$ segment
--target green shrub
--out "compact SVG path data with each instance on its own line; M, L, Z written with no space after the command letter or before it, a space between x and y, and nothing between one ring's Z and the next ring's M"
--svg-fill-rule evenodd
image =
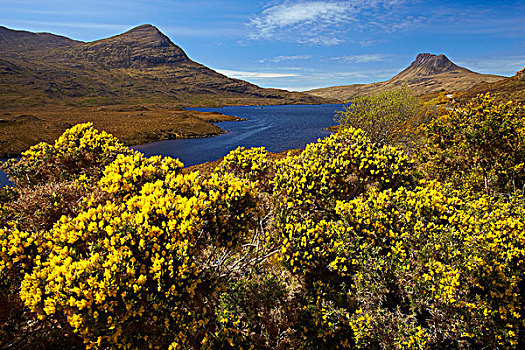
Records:
M343 130L348 127L356 129L362 129L368 139L375 143L382 145L389 144L405 145L407 142L412 141L416 138L416 129L422 121L424 116L424 109L420 100L409 90L405 87L395 89L390 89L371 94L359 96L353 99L351 103L342 111L336 115L336 120L341 125Z

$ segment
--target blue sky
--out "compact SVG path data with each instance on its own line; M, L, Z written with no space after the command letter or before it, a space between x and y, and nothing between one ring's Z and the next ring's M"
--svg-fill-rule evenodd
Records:
M265 87L273 87L299 91L320 87L382 81L389 79L410 64L418 53L427 52L446 55L457 64L479 72L510 76L525 66L525 1L372 0L322 1L280 0L266 1L216 0L143 0L68 1L64 0L0 0L0 25L15 29L61 34L81 41L91 41L111 36L145 23L153 24L166 34L194 60L232 77L240 78Z

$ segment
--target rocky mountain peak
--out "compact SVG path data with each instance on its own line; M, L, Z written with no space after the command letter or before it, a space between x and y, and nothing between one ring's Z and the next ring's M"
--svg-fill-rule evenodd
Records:
M146 24L132 29L119 35L85 44L77 54L85 59L98 62L106 67L119 68L138 68L157 67L163 65L171 65L191 61L186 54L180 47L176 45L156 27Z
M419 75L433 75L459 69L459 67L449 60L446 56L442 54L438 55L427 53L420 53L408 68L409 69L413 69L418 71Z
M119 40L124 42L129 43L135 46L158 47L162 47L177 46L155 26L149 24L145 24L134 28L122 34L121 34L108 39Z
M315 96L345 100L351 100L356 96L376 93L385 89L397 88L401 86L406 86L418 94L425 94L437 92L442 90L449 91L466 91L470 89L475 85L483 82L490 83L497 82L505 77L500 76L476 73L466 68L458 66L451 61L444 55L436 55L429 53L420 53L412 63L400 73L387 81L370 84L358 84L320 89L312 90L308 92Z

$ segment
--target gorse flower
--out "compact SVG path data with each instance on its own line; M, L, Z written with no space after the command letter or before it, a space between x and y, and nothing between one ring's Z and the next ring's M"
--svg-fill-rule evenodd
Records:
M427 158L415 159L395 148L372 143L361 130L350 128L307 146L302 152L273 161L264 148L232 150L210 175L186 170L178 159L146 156L126 148L111 135L94 130L90 124L77 125L63 134L54 144L38 144L23 154L20 161L9 161L4 167L15 180L16 188L0 190L0 297L11 302L0 304L0 314L15 315L7 321L0 317L0 347L17 337L29 342L67 337L78 346L99 349L329 349L417 349L466 348L521 349L525 343L524 277L525 245L525 204L522 194L513 191L522 181L519 157L510 159L484 149L498 167L486 167L489 185L498 191L481 191L477 163L469 169L465 156L478 145L465 135L476 134L472 126L489 122L473 116L493 114L491 131L501 122L508 126L516 121L507 107L495 107L485 100L465 114L454 111L429 123ZM436 167L435 159L446 159L447 175ZM460 136L449 135L445 126L453 122ZM492 195L506 190L506 196ZM462 150L455 155L449 149Z

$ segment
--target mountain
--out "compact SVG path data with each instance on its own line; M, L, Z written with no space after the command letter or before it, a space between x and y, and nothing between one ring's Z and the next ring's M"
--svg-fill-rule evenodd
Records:
M525 103L525 68L522 69L513 76L491 83L481 83L474 86L468 91L460 96L461 100L466 102L479 94L484 94L489 93L496 99L504 102L511 100L520 103Z
M462 67L458 66L451 61L444 55L436 55L428 53L421 53L416 58L407 68L389 80L384 82L368 84L359 84L331 87L311 90L306 92L315 96L327 98L332 98L345 101L350 99L358 95L373 93L384 89L397 87L405 85L410 89L421 95L436 92L443 90L450 91L466 91L476 84L483 82L494 82L505 78L500 76L477 73Z
M31 106L61 103L88 105L98 105L120 103L176 103L184 105L261 104L317 103L323 100L307 94L274 89L265 89L241 80L230 78L191 60L183 50L152 25L142 25L119 35L87 43L48 33L33 33L0 27L0 107Z
M23 56L24 52L48 48L48 49L71 46L74 45L81 43L80 42L61 36L48 33L35 33L24 31L13 30L2 26L0 26L0 51L4 54L18 55Z

